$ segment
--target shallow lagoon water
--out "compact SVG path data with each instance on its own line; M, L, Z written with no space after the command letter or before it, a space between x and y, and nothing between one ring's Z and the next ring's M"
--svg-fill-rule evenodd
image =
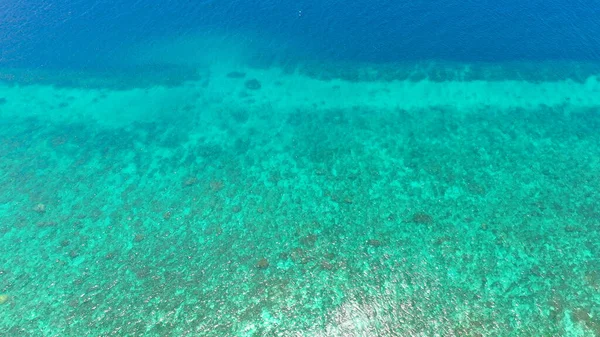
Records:
M270 44L249 39L250 35L220 36L203 34L162 38L112 49L124 62L97 63L93 66L33 65L25 48L20 61L5 61L0 71L0 233L0 336L593 336L600 334L600 260L600 156L600 63L593 60L416 60L379 61L325 56L288 57L295 45L274 56L265 51Z

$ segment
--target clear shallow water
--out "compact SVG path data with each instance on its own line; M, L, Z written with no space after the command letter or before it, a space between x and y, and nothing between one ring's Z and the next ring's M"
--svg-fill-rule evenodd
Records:
M0 72L0 273L0 335L21 336L589 336L600 335L599 187L600 67L594 56L594 21L587 15L592 4L466 5L423 3L410 7L390 6L297 3L293 6L202 3L196 6L158 4L154 9L126 2L121 5L58 2L33 15L23 13L24 3L8 3L2 7L29 19L18 31L10 24L2 26L6 40ZM492 18L499 22L531 20L524 37L550 23L562 22L561 34L543 34L505 50L503 46L520 27L517 23L500 31L482 23ZM393 44L407 25L424 38ZM562 50L563 58L546 51L567 36L575 37ZM469 23L473 34L463 36L451 28ZM458 20L476 9L481 21ZM493 38L497 51L492 59L486 56ZM386 45L364 43L375 34ZM284 24L292 6L295 23ZM309 16L310 26L296 23Z

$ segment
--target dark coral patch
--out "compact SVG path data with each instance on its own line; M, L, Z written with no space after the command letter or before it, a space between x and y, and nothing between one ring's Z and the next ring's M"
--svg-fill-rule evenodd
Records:
M245 87L250 90L258 90L262 87L260 82L258 80L254 79L251 79L245 82Z

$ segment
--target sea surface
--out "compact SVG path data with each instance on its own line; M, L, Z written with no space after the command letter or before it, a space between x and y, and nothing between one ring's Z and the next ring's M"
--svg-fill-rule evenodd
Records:
M0 336L351 336L600 336L600 0L386 1L381 0L181 1L4 0L0 2Z

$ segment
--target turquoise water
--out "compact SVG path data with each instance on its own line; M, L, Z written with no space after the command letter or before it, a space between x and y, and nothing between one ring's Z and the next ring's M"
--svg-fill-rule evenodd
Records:
M197 63L179 59L168 66L133 66L117 71L80 71L4 68L0 72L0 257L0 336L600 336L600 132L600 65L590 62L516 62L494 63L427 62L371 64L349 62L266 64L246 59L243 52L209 55ZM156 50L173 50L173 44L138 53L162 61ZM189 51L190 41L177 45Z

